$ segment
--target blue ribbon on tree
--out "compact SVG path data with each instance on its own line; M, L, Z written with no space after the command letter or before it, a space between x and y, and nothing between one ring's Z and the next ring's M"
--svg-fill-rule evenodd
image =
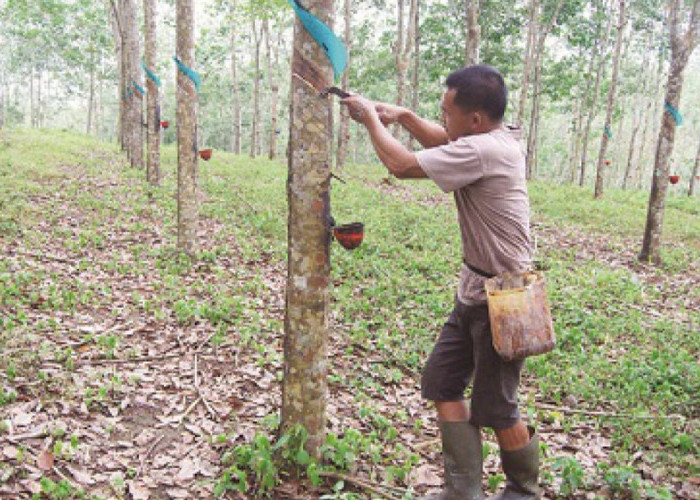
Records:
M605 126L604 129L605 134L607 135L609 139L611 139L613 138L613 134L609 127L607 126Z
M305 28L323 50L330 61L334 71L334 77L336 82L346 68L348 57L346 48L342 41L337 37L329 27L313 15L297 0L288 0L294 9L299 19Z
M664 104L664 106L667 111L671 114L674 119L676 126L681 126L683 122L682 114L667 101L665 99Z
M156 85L157 87L161 87L161 81L157 75L156 75L146 66L145 61L142 61L142 67L144 70L148 78L152 80Z
M194 85L196 91L198 91L201 84L201 78L199 74L194 70L190 68L183 64L177 56L174 56L173 58L179 70L184 74L191 80Z
M132 87L142 96L145 95L145 89L140 86L132 79L131 82Z

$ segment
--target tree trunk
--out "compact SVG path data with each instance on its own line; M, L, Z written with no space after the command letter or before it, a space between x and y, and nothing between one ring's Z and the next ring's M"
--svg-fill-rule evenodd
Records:
M129 138L128 142L127 153L131 166L135 168L143 168L143 138L142 95L137 91L137 86L141 87L140 71L139 29L137 21L137 10L134 0L124 0L122 14L123 27L127 44L127 52L125 74L127 87L131 89L131 96L127 100L126 133Z
M147 144L148 148L147 163L147 180L152 185L158 185L160 181L160 106L159 87L154 80L146 75L147 101ZM144 64L149 71L156 73L157 49L156 23L157 13L156 0L144 0L145 48Z
M88 104L88 108L86 128L86 134L89 135L92 129L92 123L94 118L93 113L94 108L95 90L95 72L94 61L91 61L90 66L89 87Z
M601 48L600 54L600 58L598 66L590 105L582 143L581 152L580 173L579 184L582 188L585 183L586 168L588 145L592 123L596 113L600 83L606 57L604 48ZM609 39L612 27L612 15L607 15L608 20L604 37L600 42L601 47L606 45ZM595 44L594 51L596 50L599 44Z
M465 50L465 62L467 66L479 63L479 54L481 29L479 23L479 16L480 0L466 0L466 28L467 32Z
M611 82L608 95L607 109L604 130L608 131L612 125L612 118L618 77L620 57L621 52L624 29L626 23L625 0L619 0L619 22L617 28L617 33L614 52ZM606 132L601 137L601 143L598 158L594 196L597 199L601 198L604 193L605 165L608 143L610 138Z
M397 21L398 25L397 34L397 40L394 50L395 62L397 70L397 92L395 101L397 106L404 106L406 99L407 76L413 49L415 26L415 17L414 13L417 8L417 0L410 0L408 19L408 28L404 29L405 23L405 5L404 0L397 0ZM400 136L402 129L399 124L395 124L393 128L393 134L396 138Z
M418 112L420 89L420 64L421 60L420 53L420 2L416 2L414 17L414 24L415 28L414 35L414 51L412 77L412 100L411 109ZM414 150L416 141L412 135L409 142L409 146L411 150Z
M270 88L270 120L268 157L273 160L276 156L278 119L277 115L278 111L278 104L279 86L275 70L277 57L276 50L274 60L271 48L271 37L269 27L269 21L266 17L263 21L263 29L266 42L266 53L268 77L268 81Z
M342 170L345 165L348 152L348 147L350 124L349 112L345 106L340 106L336 158L336 168ZM344 0L344 19L345 23L344 36L344 41L348 51L348 66L350 66L351 48L351 0ZM345 71L342 77L341 84L343 89L349 89L349 71Z
M643 119L644 125L642 132L638 157L638 165L636 170L637 174L636 185L638 189L642 188L644 169L646 164L645 153L647 142L647 135L651 124L652 128L655 129L656 125L660 120L658 114L659 106L655 106L652 112L652 104L661 100L662 96L662 86L663 64L664 59L663 55L665 51L663 46L663 42L658 43L658 67L655 73L656 77L655 86L655 90L652 97L647 106L647 110ZM648 118L651 110L652 119Z
M109 0L107 9L111 12L110 18L115 44L114 52L117 64L117 70L119 82L117 103L119 103L118 110L117 136L119 144L122 150L125 150L125 139L123 131L124 127L126 101L124 97L125 90L124 69L124 38L121 26L120 15L120 9L117 7L116 0ZM120 0L120 7L124 1Z
M646 224L641 251L639 257L640 261L651 261L657 264L660 263L660 252L666 194L668 186L669 164L674 147L676 123L671 113L667 110L663 115L662 123L658 138ZM700 28L700 0L694 1L687 32L683 34L679 33L681 23L680 0L671 0L669 17L671 52L671 60L666 87L665 104L677 110L680 102L683 83L683 74L689 58L696 45Z
M540 101L541 73L542 58L545 47L546 38L551 31L556 22L564 0L559 0L551 19L544 29L540 32L537 41L536 52L533 63L535 71L535 75L532 109L530 124L530 128L528 136L526 176L530 179L535 168L536 170L537 156L536 151Z
M695 187L699 176L700 178L700 143L699 143L695 158L694 165L689 184L688 196L693 196L695 191ZM1 118L0 120L0 129L1 127Z
M259 142L260 103L260 82L261 78L260 71L260 48L262 37L262 30L258 28L254 17L252 23L254 42L254 85L253 108L252 126L251 133L250 156L254 158L259 152L258 148Z
M519 128L523 126L527 97L530 81L532 57L535 43L537 26L537 13L539 9L538 0L530 0L529 7L529 20L524 58L522 79L517 118L516 119L516 124Z
M634 122L633 128L628 150L626 166L622 184L622 189L627 189L628 184L632 171L633 160L636 143L636 139L644 114L643 110L639 109L639 115L633 118Z
M330 272L330 199L329 195L331 147L328 135L318 131L331 130L332 114L329 100L318 98L318 91L332 82L332 74L326 56L297 19L295 23L292 63L289 169L287 189L289 211L288 226L288 274L287 279L284 354L284 377L282 391L282 429L288 429L296 424L303 426L309 433L307 448L312 455L319 455L319 446L323 443L326 418L328 319ZM306 0L305 6L322 21L329 24L333 17L333 0ZM311 88L306 82L310 82L315 88Z
M241 117L240 92L238 76L237 39L237 22L234 20L231 24L231 71L233 92L232 111L232 148L234 154L241 154ZM232 12L235 12L236 6L235 0L232 5Z
M187 75L178 70L177 75L177 126L178 148L178 189L177 193L178 205L178 249L190 254L194 251L196 244L196 233L198 222L198 207L197 198L198 176L197 115L197 98L194 84ZM177 0L176 7L177 41L177 56L183 65L194 70L195 59L194 54L194 0Z

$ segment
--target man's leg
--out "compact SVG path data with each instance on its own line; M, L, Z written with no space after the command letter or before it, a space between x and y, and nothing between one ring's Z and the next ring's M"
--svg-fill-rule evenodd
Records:
M480 500L484 498L481 486L482 472L482 456L481 429L469 422L470 415L463 400L463 395L473 369L472 342L468 334L463 327L465 320L460 313L464 309L456 305L445 325L423 371L422 384L422 394L425 399L435 402L440 430L444 463L444 475L445 487L440 493L426 498L432 500Z
M507 480L505 490L499 494L488 499L490 500L528 500L540 498L541 491L538 485L539 461L539 439L533 428L528 428L520 419L514 426L504 429L495 429L499 445L502 465Z

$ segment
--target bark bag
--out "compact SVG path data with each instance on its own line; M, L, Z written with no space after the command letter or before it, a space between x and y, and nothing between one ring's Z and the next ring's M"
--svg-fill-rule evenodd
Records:
M554 348L555 338L549 305L547 300L544 276L537 271L523 271L525 272L504 273L487 280L485 284L494 348L504 360L509 361L548 352Z

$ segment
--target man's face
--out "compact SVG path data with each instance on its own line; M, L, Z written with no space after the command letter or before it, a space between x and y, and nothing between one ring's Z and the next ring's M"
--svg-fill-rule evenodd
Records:
M442 121L451 142L461 137L471 135L478 133L483 117L481 112L477 111L465 111L454 103L456 93L456 89L447 89L443 95L441 103Z

